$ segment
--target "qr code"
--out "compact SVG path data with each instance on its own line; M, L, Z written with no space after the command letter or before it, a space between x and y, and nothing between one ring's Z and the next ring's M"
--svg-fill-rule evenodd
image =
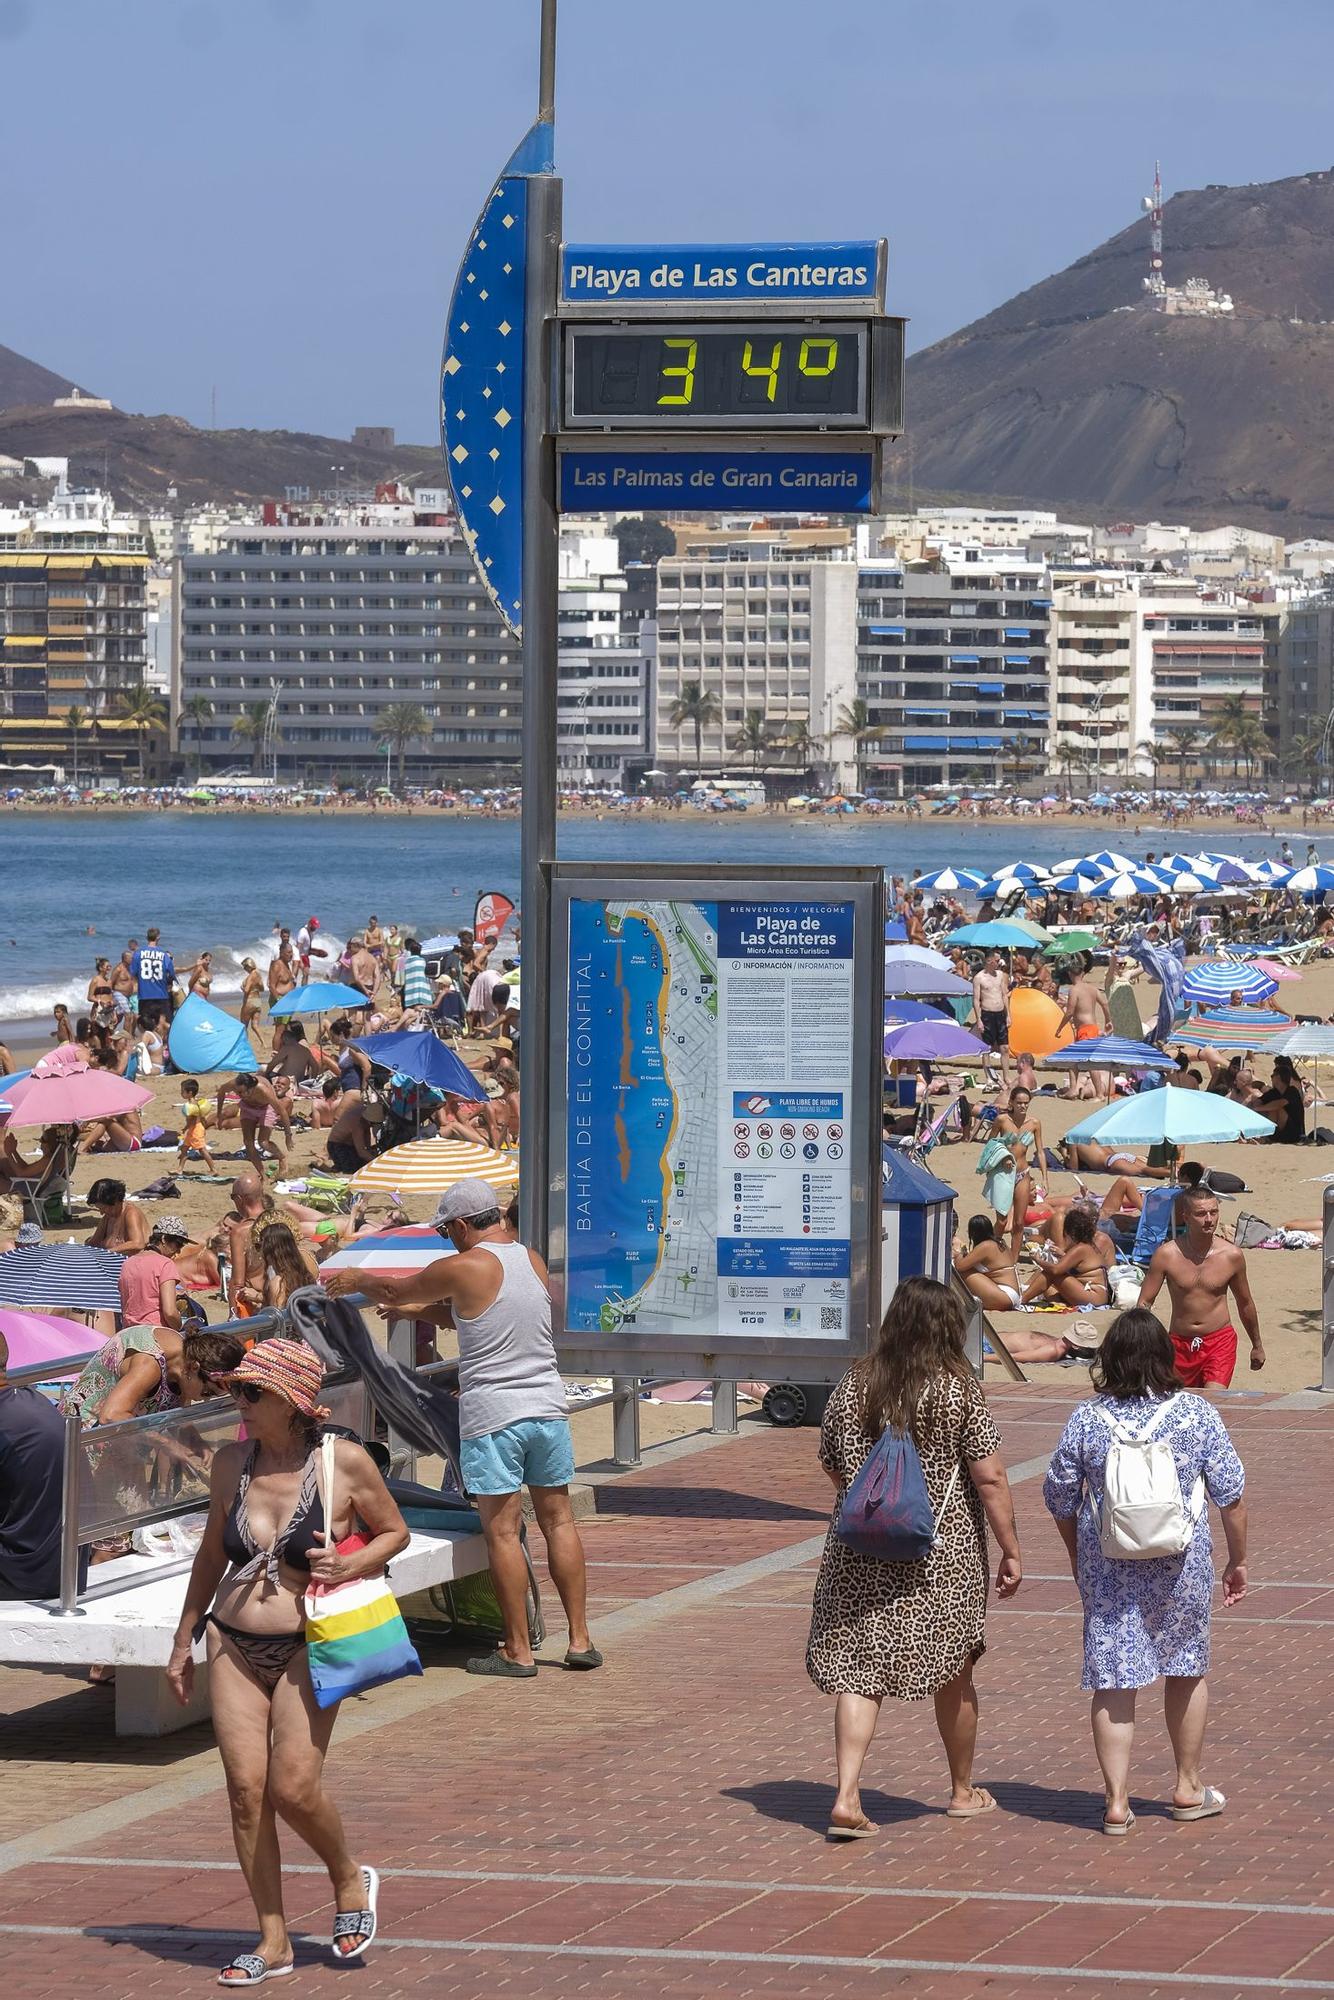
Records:
M841 1330L843 1323L843 1308L839 1306L822 1306L820 1310L820 1327L822 1331L836 1331Z

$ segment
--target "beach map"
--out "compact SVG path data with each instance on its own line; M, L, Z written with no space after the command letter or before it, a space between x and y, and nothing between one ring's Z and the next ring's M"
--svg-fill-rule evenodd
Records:
M567 1082L566 1323L570 1331L611 1333L626 1324L637 1333L698 1338L723 1332L843 1338L850 1262L850 1177L846 1139L852 1074L852 905L576 899L570 903Z

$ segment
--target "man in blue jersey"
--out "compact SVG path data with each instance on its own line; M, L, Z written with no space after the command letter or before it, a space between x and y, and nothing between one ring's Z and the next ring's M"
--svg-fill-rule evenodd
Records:
M161 945L159 928L153 927L146 932L146 942L134 953L129 965L136 982L140 1025L151 1027L164 1017L169 1024L174 1011L173 989L176 981L176 972L172 954Z

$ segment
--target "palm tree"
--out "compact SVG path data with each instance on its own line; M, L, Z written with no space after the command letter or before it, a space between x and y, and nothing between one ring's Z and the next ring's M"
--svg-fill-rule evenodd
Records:
M1007 764L1013 769L1016 792L1023 780L1025 766L1039 740L1022 732L1013 739L1012 746L1007 753L1003 753L1001 761L1003 766Z
M865 745L883 734L883 726L872 722L868 706L864 699L856 698L851 703L842 705L835 720L833 734L850 736L854 743L858 792L863 791L864 759L862 753Z
M1253 718L1242 695L1232 695L1224 698L1215 713L1214 725L1209 740L1209 748L1232 752L1234 778L1239 775L1242 755Z
M138 772L140 784L145 782L145 756L146 738L166 726L167 714L165 705L150 686L145 681L138 681L125 689L118 695L123 715L135 732L138 752Z
M73 784L76 791L79 787L79 733L89 719L88 712L76 705L69 707L65 713L65 722L71 734L71 740L73 771Z
M232 735L236 740L250 745L252 771L258 771L264 748L264 741L268 725L270 703L256 702L246 705L232 727Z
M761 759L766 755L772 746L774 729L762 710L752 708L746 711L743 725L732 740L732 748L750 756L753 774L758 777Z
M1155 797L1157 792L1159 765L1167 760L1168 751L1152 738L1141 741L1135 745L1130 759L1131 767L1129 775L1134 776L1133 766L1136 759L1148 760L1152 767L1152 791Z
M702 737L704 728L720 722L723 718L722 708L717 696L697 681L683 683L680 694L669 713L669 720L675 729L689 724L693 726L695 738L697 775L702 769Z
M1280 759L1280 768L1297 774L1299 783L1304 778L1309 780L1313 771L1318 768L1326 731L1323 727L1294 737L1290 742L1287 750Z
M202 776L202 750L203 730L214 714L214 703L205 695L201 693L191 697L181 708L180 719L182 725L189 725L196 737L197 753L197 777Z
M1168 731L1167 737L1172 753L1178 760L1180 789L1185 790L1187 764L1195 753L1201 734L1200 729L1193 725L1180 725Z
M1247 714L1232 726L1231 743L1235 758L1239 756L1245 764L1248 779L1257 768L1263 769L1271 754L1270 740L1258 717L1253 714Z
M380 719L384 739L395 751L397 759L397 789L401 793L404 787L405 761L407 750L414 740L432 737L432 722L417 705L405 701L391 705L382 712Z
M1067 803L1072 795L1071 773L1076 770L1086 773L1090 766L1089 754L1081 740L1074 737L1060 737L1054 747L1054 761L1057 769L1064 772Z
M791 751L799 764L804 762L807 767L813 762L824 739L812 731L807 720L801 719L788 723L782 731L782 741L785 751Z

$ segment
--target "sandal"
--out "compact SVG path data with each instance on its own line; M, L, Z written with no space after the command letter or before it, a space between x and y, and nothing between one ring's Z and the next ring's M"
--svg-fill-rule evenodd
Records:
M831 1841L847 1841L864 1839L874 1837L878 1832L878 1828L864 1814L858 1821L850 1823L839 1823L831 1820L826 1829L826 1838Z
M526 1665L515 1661L502 1651L498 1649L490 1654L470 1659L465 1663L468 1674L506 1678L529 1678L538 1676L538 1667L536 1661Z
M997 1800L982 1787L972 1787L972 1797L975 1802L966 1806L957 1806L952 1804L946 1808L946 1816L955 1819L972 1819L997 1810Z
M216 1983L221 1986L239 1988L263 1982L268 1979L291 1975L294 1971L294 1963L290 1961L280 1966L271 1966L261 1954L237 1954L220 1972ZM241 1977L229 1978L229 1973L239 1973Z
M1188 1807L1171 1806L1172 1819L1179 1821L1194 1821L1222 1814L1226 1804L1225 1794L1210 1786L1205 1786L1200 1801Z
M596 1647L591 1646L583 1651L568 1650L563 1661L563 1666L567 1669L577 1671L590 1671L601 1667L604 1663L602 1654Z
M1125 1820L1116 1821L1110 1820L1104 1815L1102 1822L1102 1831L1105 1835L1118 1837L1126 1836L1136 1823L1136 1817L1133 1811L1129 1811Z
M332 1936L332 1953L337 1962L345 1962L361 1956L369 1947L378 1932L377 1913L379 1879L377 1871L368 1865L362 1865L361 1872L366 1892L366 1907L357 1911L338 1912L335 1917ZM340 1941L349 1937L357 1940L349 1950L340 1950Z

